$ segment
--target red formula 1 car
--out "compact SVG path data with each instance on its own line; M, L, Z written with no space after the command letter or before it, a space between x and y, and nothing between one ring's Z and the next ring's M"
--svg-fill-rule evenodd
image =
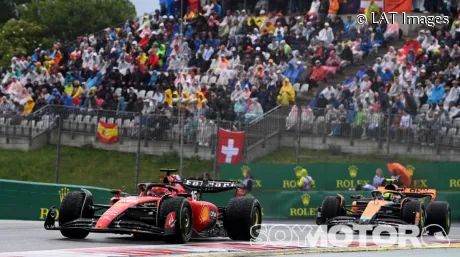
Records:
M141 235L162 235L167 243L186 243L192 237L214 237L227 236L234 240L249 240L258 236L257 225L262 223L261 206L256 198L245 197L241 183L229 181L218 181L186 180L182 182L160 183L140 183L137 188L141 191L139 195L122 197L122 190L111 190L115 196L110 201L109 205L93 203L92 194L87 190L69 192L64 198L59 209L59 215L58 226L55 225L56 213L55 206L51 207L44 226L48 230L60 230L63 236L74 239L84 239L90 232ZM211 203L200 200L203 193L214 193L226 191L236 189L237 193L228 203L226 207L218 207ZM104 211L101 215L95 214Z

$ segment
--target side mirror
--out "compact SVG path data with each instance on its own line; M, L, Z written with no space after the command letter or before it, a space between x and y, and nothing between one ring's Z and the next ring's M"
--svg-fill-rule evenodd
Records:
M122 193L122 190L118 189L113 189L109 192L112 194L119 195Z
M353 200L357 200L362 199L362 195L352 195L351 198Z

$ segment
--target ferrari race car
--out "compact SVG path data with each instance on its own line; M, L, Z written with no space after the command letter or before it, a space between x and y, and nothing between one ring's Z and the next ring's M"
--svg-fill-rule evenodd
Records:
M423 188L400 188L394 184L389 184L384 187L380 187L376 190L371 192L373 198L364 198L360 195L352 196L352 205L346 205L343 195L329 196L324 199L322 205L318 210L316 222L319 225L327 225L328 230L335 225L345 225L351 227L355 225L373 225L374 228L379 225L391 226L397 228L405 225L418 226L420 237L424 227L430 236L439 231L445 234L449 234L451 223L451 211L448 202L435 201L436 197L436 190ZM423 199L427 199L429 203L425 206ZM434 224L439 226L429 226Z
M58 227L56 224L56 206L51 207L44 224L45 230L59 230L64 237L75 239L84 239L91 232L100 233L130 234L135 236L150 235L160 235L167 243L186 243L192 237L214 237L227 236L234 240L249 240L258 236L257 226L262 223L261 206L259 201L254 198L241 196L245 194L240 183L229 181L184 180L183 182L159 183L143 183L137 184L141 194L133 196L122 196L121 190L111 190L115 196L110 200L110 204L94 204L92 194L87 190L69 192L62 201L59 211ZM235 197L231 198L226 207L217 207L212 203L200 200L203 193L214 193L226 191L236 189Z

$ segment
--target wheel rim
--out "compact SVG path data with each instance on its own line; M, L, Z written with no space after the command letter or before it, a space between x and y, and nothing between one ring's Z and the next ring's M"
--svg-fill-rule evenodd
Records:
M425 226L425 213L423 209L422 209L420 213L420 216L419 225L421 231Z
M259 208L257 207L255 207L254 210L253 221L253 225L259 225L261 220L261 213Z
M253 224L251 228L251 237L253 238L257 238L259 234L258 229L260 229L261 219L261 210L257 207L256 206L253 210L253 216L252 218Z
M446 222L446 230L449 230L451 225L451 215L449 210L448 212Z
M191 226L191 221L190 212L188 208L184 208L182 212L182 220L183 224L182 228L184 232L184 235L188 235L190 232L192 227Z

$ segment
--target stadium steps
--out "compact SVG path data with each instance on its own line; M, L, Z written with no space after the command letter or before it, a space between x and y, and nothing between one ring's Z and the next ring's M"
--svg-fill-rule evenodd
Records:
M357 73L359 69L359 64L364 63L365 65L374 64L377 57L383 57L387 53L389 48L387 47L385 48L380 48L377 54L371 55L373 56L368 56L364 57L362 61L358 63L352 64L342 70L342 72L331 78L326 82L320 82L318 88L313 88L304 94L297 94L296 102L301 105L305 105L309 103L313 97L313 93L315 92L319 93L329 84L333 86L343 82L345 74L353 74L353 75ZM390 42L390 46L394 46L396 50L400 48L404 45L404 40L398 40Z

